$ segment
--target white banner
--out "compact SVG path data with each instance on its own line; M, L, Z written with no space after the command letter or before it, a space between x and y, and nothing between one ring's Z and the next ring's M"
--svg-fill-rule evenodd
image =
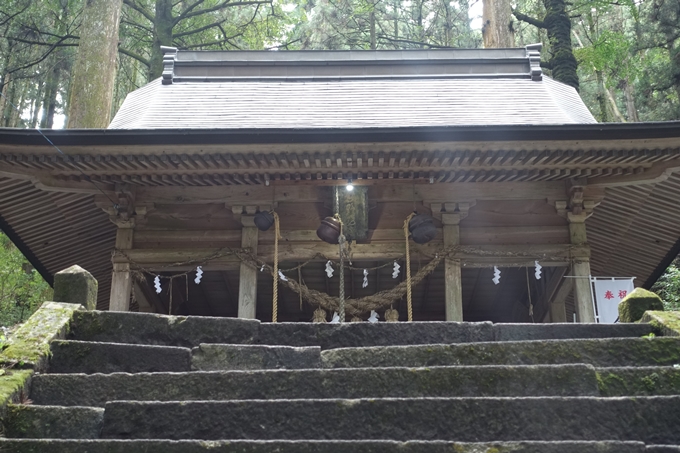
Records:
M594 287L594 296L600 323L614 323L618 317L618 304L634 289L633 278L620 278L616 279L608 278L599 278L593 277L591 280Z

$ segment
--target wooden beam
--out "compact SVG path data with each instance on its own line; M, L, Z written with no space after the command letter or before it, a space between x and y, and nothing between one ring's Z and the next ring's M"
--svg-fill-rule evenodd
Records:
M546 199L553 200L564 199L565 185L563 181L512 182L486 183L451 183L419 184L415 186L415 192L412 184L386 184L382 180L382 184L369 187L368 195L369 199L384 202L401 202L408 200L425 201L429 203L475 200ZM223 203L229 205L242 205L269 206L274 202L306 203L331 200L331 194L328 188L312 185L281 185L276 187L260 185L204 186L203 187L185 186L152 187L140 186L136 195L137 203L188 204Z
M567 224L563 226L499 227L470 227L460 226L460 244L563 244L569 242L569 230ZM136 229L134 238L135 244L158 243L189 243L212 242L239 243L242 235L240 230L142 230ZM403 229L377 229L369 231L369 243L390 242L403 242ZM293 242L319 242L316 230L282 230L281 235L284 241ZM274 232L271 228L269 231L258 233L258 244L272 244L274 240ZM443 241L443 229L438 229L434 241Z
M109 311L128 311L130 300L132 282L130 272L130 264L122 257L123 259L113 263L113 268L111 289L109 307ZM132 248L133 240L133 228L117 228L116 241L115 245L117 249L128 250Z
M238 317L241 318L255 319L256 315L257 291L257 277L258 271L253 265L243 262L240 264L239 285ZM255 256L258 252L258 230L255 226L253 221L254 215L241 215L241 221L243 225L241 246L244 248L249 248Z
M445 320L450 321L463 322L463 315L462 284L461 264L460 260L446 257L445 262ZM460 244L460 214L445 213L442 217L444 241L444 247L452 246Z
M590 278L590 263L587 257L573 258L572 267L572 274L576 277L574 283L574 291L577 319L581 323L595 323L595 316ZM568 217L570 222L569 226L571 241L575 246L587 247L586 233L585 214L576 215L569 213Z

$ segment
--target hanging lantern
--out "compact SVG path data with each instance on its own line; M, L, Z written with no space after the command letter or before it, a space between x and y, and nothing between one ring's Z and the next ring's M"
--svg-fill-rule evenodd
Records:
M412 236L414 242L418 244L424 244L433 240L436 235L436 228L431 217L425 214L415 214L409 222L408 229Z
M274 218L271 212L267 211L261 211L256 213L253 219L255 226L261 231L267 231L274 223Z
M317 230L317 236L322 240L330 244L338 244L339 239L341 230L341 225L338 219L331 217L326 217L321 223L321 224Z

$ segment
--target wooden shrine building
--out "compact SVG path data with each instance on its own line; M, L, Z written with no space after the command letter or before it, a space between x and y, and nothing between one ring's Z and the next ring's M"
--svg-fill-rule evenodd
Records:
M412 290L413 319L512 322L590 322L595 320L588 276L636 277L636 285L650 287L680 250L680 123L597 124L575 90L541 74L538 45L523 49L297 52L189 52L166 49L163 77L130 94L108 129L45 131L57 150L36 130L0 129L0 225L48 281L54 273L75 263L87 269L100 281L99 308L193 315L272 318L272 274L232 251L243 250L270 266L275 258L275 228L259 231L253 222L256 213L274 211L280 219L279 264L283 277L330 296L339 296L339 247L316 237L320 222L342 208L353 215L342 220L349 239L344 288L347 299L357 299L394 287L405 278L404 220L414 211L432 218L437 231L432 242L409 245L412 276L445 250L452 252ZM278 321L310 321L316 307L283 284L278 286ZM391 302L406 321L405 297ZM162 277L160 295L155 290L155 275ZM494 266L501 272L498 284L494 284ZM536 261L542 266L541 279L536 279ZM357 188L350 196L345 190L349 182ZM195 270L200 265L203 275L197 284ZM335 274L326 276L327 261ZM402 269L393 276L395 260Z

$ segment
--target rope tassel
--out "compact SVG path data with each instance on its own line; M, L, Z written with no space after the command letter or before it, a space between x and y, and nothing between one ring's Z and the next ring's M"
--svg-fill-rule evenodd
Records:
M275 230L274 249L273 285L272 310L272 322L275 323L277 322L278 314L278 282L279 278L278 259L278 242L280 238L280 223L278 214L276 212L272 212L274 219Z
M410 266L410 259L409 236L409 230L408 226L411 219L415 214L413 211L406 219L404 223L405 245L406 282L407 309L409 322L413 321L412 293L411 277Z

